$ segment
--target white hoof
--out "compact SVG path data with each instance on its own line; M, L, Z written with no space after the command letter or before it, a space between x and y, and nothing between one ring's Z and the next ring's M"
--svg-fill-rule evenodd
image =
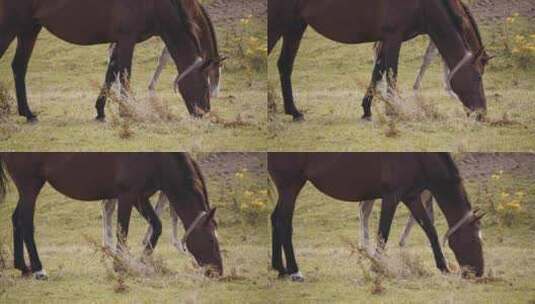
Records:
M292 280L290 281L297 282L304 282L304 278L302 274L299 272L295 272L297 273L290 274L289 277Z
M39 280L46 280L48 279L48 275L47 275L46 271L42 270L35 272L33 274L34 279Z

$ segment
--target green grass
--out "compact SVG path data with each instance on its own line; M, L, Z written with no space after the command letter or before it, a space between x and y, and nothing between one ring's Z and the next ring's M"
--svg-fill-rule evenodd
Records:
M310 184L306 185L299 196L294 217L294 242L297 260L306 281L302 284L276 280L273 287L274 297L272 302L289 303L472 303L533 303L535 299L535 268L531 267L535 261L535 227L532 222L535 215L535 189L532 179L511 176L504 181L511 191L524 191L527 195L523 204L523 212L516 217L512 226L500 228L492 223L490 214L484 221L482 228L486 266L486 276L491 270L493 279L478 283L461 279L458 273L443 275L435 267L431 249L422 230L415 226L405 248L400 249L397 244L408 213L406 207L401 206L396 214L387 249L387 269L394 274L382 280L383 294L372 294L371 289L373 285L365 279L365 274L374 276L367 265L359 266L359 255L352 253L352 246L356 246L359 235L358 205L334 200L321 193ZM468 194L475 206L485 207L474 200L482 181L468 181ZM380 207L377 201L370 223L370 234L372 238L377 229ZM437 229L439 234L447 232L442 213L436 207ZM445 252L448 261L455 264L455 259L449 247ZM413 263L403 263L403 257L409 258Z
M53 303L211 303L259 303L269 295L268 250L269 237L265 219L254 226L241 224L232 206L228 187L223 186L224 179L214 175L207 176L209 194L213 205L217 207L218 232L225 270L225 278L221 281L205 279L195 267L191 257L178 253L170 243L170 219L166 211L162 217L163 234L153 256L172 273L159 273L151 275L131 275L126 277L127 292L121 293L115 291L118 284L114 274L101 262L102 254L85 239L89 238L101 244L101 219L99 203L74 201L60 194L47 185L39 197L35 220L37 245L42 262L49 275L49 280L41 282L20 278L20 272L12 269L12 230L10 216L16 204L17 196L13 183L6 201L0 207L0 247L5 253L8 268L0 271L0 303L48 302ZM142 249L141 242L147 227L146 222L134 211L132 215L128 243L135 257L140 257ZM258 176L253 179L255 187L266 188L266 176Z
M304 111L305 121L301 123L293 123L290 116L284 114L276 64L280 49L280 42L268 59L268 76L270 89L275 93L274 101L277 105L277 111L271 115L269 145L273 150L310 151L517 151L535 151L535 139L532 135L535 130L533 122L535 117L533 84L535 80L534 66L530 64L521 69L509 56L502 53L503 48L500 31L502 24L495 24L482 26L482 34L489 53L499 55L488 65L484 78L489 117L494 123L476 123L466 116L461 102L446 95L442 87L442 65L437 58L426 74L421 93L424 107L420 106L413 94L412 87L428 41L428 37L420 36L402 45L398 84L403 99L401 108L406 113L399 118L392 119L385 116L384 103L375 98L372 110L374 117L372 123L359 119L362 114L361 102L370 79L372 68L372 44L346 45L333 42L319 35L312 29L307 29L298 54L293 75L294 91L297 107ZM520 33L529 34L535 32L535 27L526 22L518 24ZM500 121L508 121L503 125L498 125Z
M133 135L124 139L120 136L121 130L111 122L110 112L117 112L116 105L107 106L108 122L103 124L93 121L96 115L94 104L106 71L107 45L83 47L65 43L44 30L40 35L30 63L27 78L28 98L31 109L39 115L39 124L27 125L25 119L16 115L16 102L11 103L11 114L0 122L0 149L15 151L111 151L183 150L206 151L252 151L265 150L267 130L265 105L266 77L265 69L248 74L240 66L240 58L232 57L236 47L231 37L235 36L233 27L216 25L221 54L230 56L222 75L222 90L219 98L212 100L212 109L222 120L230 122L238 120L245 121L243 125L226 127L208 119L199 120L190 118L180 95L173 92L172 84L177 71L173 64L167 65L156 91L173 116L171 120L147 119L130 122L128 126ZM160 39L153 38L136 46L132 76L132 87L137 100L136 105L150 113L154 112L148 104L147 88L163 45ZM15 40L0 61L0 81L15 95L11 67L16 45ZM257 21L250 25L257 34L265 30L264 23Z

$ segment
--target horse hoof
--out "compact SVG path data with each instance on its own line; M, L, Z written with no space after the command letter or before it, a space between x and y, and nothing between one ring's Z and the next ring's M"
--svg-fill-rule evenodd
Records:
M44 270L39 270L41 271L38 271L34 273L33 274L35 280L48 280L48 276Z
M97 116L95 119L95 121L102 123L106 122L106 121L105 117L101 117Z
M291 274L290 273L289 277L291 281L296 282L304 282L304 278L302 274L299 272Z
M371 115L367 115L365 114L360 118L365 121L370 121L372 120Z
M27 123L32 125L37 123L38 121L37 117L35 116L30 116L32 117L27 117Z
M303 122L305 120L303 115L301 114L297 115L296 114L293 118L293 121L296 122Z

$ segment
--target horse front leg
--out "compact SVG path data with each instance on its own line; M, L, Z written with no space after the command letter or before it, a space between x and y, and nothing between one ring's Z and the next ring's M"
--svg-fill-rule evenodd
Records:
M26 84L25 80L29 61L33 51L37 37L42 27L39 25L35 25L24 31L18 35L18 42L15 56L12 64L12 68L15 82L18 111L19 115L26 117L28 123L33 123L37 122L37 118L30 109L27 100Z
M403 199L404 204L408 207L412 215L416 221L421 226L425 233L431 245L433 252L437 268L443 272L447 273L449 271L446 260L443 254L439 241L438 235L430 217L427 210L422 202L422 198L419 194L413 198L407 198Z
M157 216L160 218L163 210L168 202L165 195L161 192L160 192L158 200L155 206L154 210ZM143 238L142 245L146 246L148 245L153 234L153 230L152 225L149 225L145 234L145 237Z
M14 254L14 268L21 271L23 276L28 276L31 272L31 270L26 264L24 256L24 242L23 227L20 213L22 202L23 201L19 199L17 206L14 211L12 215L13 236Z
M271 216L272 226L272 267L279 272L280 279L288 274L292 281L303 282L305 278L299 271L295 256L292 239L293 229L292 223L296 200L298 194L304 185L304 180L299 179L298 181L294 181L291 185L286 185L282 188L278 188L279 198L276 206ZM282 260L282 250L283 248L286 260L286 267L284 267Z
M162 230L162 225L160 220L158 216L152 207L148 199L140 199L135 206L138 211L145 219L150 225L152 232L149 241L146 245L144 252L145 255L150 255L153 251L161 234Z
M374 49L375 55L375 59L374 68L372 74L371 80L364 97L362 101L363 114L361 118L365 120L371 120L372 113L371 112L371 107L373 99L376 93L377 83L383 78L384 72L384 64L383 66L384 58L384 51L383 43L381 42L375 45Z
M117 49L118 73L119 81L121 85L121 97L127 100L128 95L130 91L130 85L131 69L134 50L136 42L136 39L131 37L127 37L120 40L117 44Z
M105 77L105 81L101 89L101 91L97 99L95 106L97 113L95 120L101 122L105 122L105 106L107 98L108 98L111 86L119 70L118 65L118 53L116 44L111 44L109 48L109 57L107 71Z
M399 201L396 195L392 194L388 194L383 197L382 201L378 233L377 244L377 254L382 255L386 246L388 239L394 215Z
M18 223L20 228L22 228L22 233L24 241L30 261L30 268L36 280L46 280L48 277L42 266L38 253L34 236L34 218L36 199L41 189L44 184L44 180L37 178L25 181L26 185L24 191L21 191L21 196L17 207L18 211ZM27 274L25 267L22 268L23 275ZM19 262L24 262L23 260L19 260Z
M125 253L127 249L127 239L132 208L135 204L139 197L135 195L124 194L119 196L118 200L117 227L116 233L117 237L116 251L121 253Z
M296 56L305 30L307 26L304 22L296 22L299 23L283 36L283 41L281 53L278 62L278 68L283 96L285 113L293 116L293 121L302 121L304 118L303 114L296 108L293 92L291 77Z

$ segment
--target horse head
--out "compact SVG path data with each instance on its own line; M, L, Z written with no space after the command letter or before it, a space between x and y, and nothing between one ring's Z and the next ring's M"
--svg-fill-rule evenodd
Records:
M485 214L478 214L478 209L465 214L463 218L453 226L449 230L444 237L444 246L447 241L450 247L454 253L456 258L462 269L463 276L466 277L469 273L473 273L478 277L482 276L484 271L484 264L480 226L480 220Z

